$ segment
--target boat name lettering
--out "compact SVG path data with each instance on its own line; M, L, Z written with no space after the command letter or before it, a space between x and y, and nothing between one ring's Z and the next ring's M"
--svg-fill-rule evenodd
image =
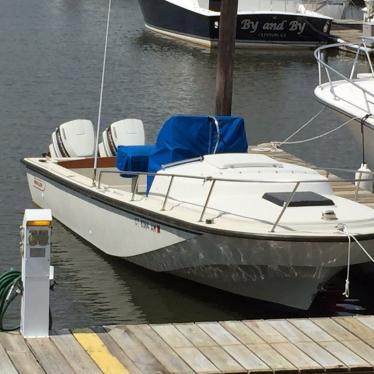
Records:
M33 184L33 186L37 189L41 191L44 191L45 189L45 182L42 180L38 178L34 177Z
M241 21L241 29L244 30L249 30L250 33L254 33L257 31L259 23L259 21L252 21L249 19L245 19Z
M262 25L262 28L259 24L259 21L254 21L248 18L241 20L241 30L247 30L251 33L255 33L259 30L266 31L284 31L297 32L298 35L301 35L304 31L306 26L306 22L301 22L297 20L293 20L289 22L286 20L279 22L267 22Z
M135 225L147 230L158 233L160 233L160 225L138 218L135 218Z
M287 24L287 20L285 20L283 21L278 23L274 22L264 23L263 28L263 30L268 31L284 31Z
M296 20L292 21L291 20L289 27L289 31L297 31L297 34L300 35L304 32L306 24L304 22L300 22Z

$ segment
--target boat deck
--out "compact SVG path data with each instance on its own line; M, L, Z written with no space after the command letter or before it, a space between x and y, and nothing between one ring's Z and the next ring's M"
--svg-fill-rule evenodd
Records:
M147 325L126 325L55 331L49 338L37 338L25 339L18 333L0 333L0 373L51 373L55 374L82 373L86 374L105 373L117 374L128 373L140 374L173 373L313 373L331 372L340 373L351 371L359 373L374 372L374 316L328 318L237 321Z
M328 173L325 169L319 169L315 166L299 158L292 154L286 152L280 149L276 151L273 150L270 145L261 145L259 146L254 146L249 149L251 153L263 154L271 157L281 162L287 162L315 169L322 175L331 178L338 179L338 177L332 173ZM357 200L356 197L356 187L352 183L346 182L336 182L330 182L334 192L338 196L353 200L368 206L374 209L374 194L364 189L360 188L357 195Z

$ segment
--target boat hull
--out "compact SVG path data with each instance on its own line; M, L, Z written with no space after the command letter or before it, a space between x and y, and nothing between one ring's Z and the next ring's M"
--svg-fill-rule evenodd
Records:
M313 47L319 44L328 42L331 23L330 19L314 17L294 13L270 12L253 12L244 14L238 14L236 40L237 45L246 47L255 46L288 46ZM213 46L217 44L219 35L219 15L205 15L176 5L164 0L138 0L145 20L146 27L156 32L178 39L184 40L205 46Z
M28 182L33 202L43 208L51 208L55 218L87 241L107 254L122 258L153 271L171 273L207 285L237 294L300 309L308 309L320 287L347 264L347 244L343 237L341 241L302 240L282 239L266 240L254 237L250 238L187 229L184 225L168 224L151 216L140 214L128 204L128 208L106 203L92 192L84 193L74 188L74 183L68 182L62 183L58 180L31 169L27 174ZM366 262L365 254L352 244L351 264ZM373 252L373 240L361 241L365 247Z
M371 170L374 170L374 141L374 120L372 114L368 118L364 118L368 113L363 93L356 87L344 81L335 82L332 90L329 83L325 83L316 87L315 92L316 98L324 105L332 109L341 117L343 121L352 120L348 127L357 143L362 149L362 141L364 138L364 146L365 161ZM362 80L365 84L363 88L373 92L373 78ZM370 102L369 107L371 114L374 109L372 102ZM360 84L359 79L354 82ZM362 119L364 119L362 129Z

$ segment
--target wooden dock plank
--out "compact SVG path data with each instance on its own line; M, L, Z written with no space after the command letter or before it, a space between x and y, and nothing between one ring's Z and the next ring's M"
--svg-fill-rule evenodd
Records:
M362 323L373 330L374 332L374 316L355 316L355 318L359 320Z
M193 373L192 369L170 348L150 326L146 325L133 325L127 327L141 342L156 358L164 367L169 373Z
M64 330L54 331L50 337L53 342L72 367L76 373L88 373L97 374L102 373L101 371L87 353L80 345L72 335L68 329L62 329Z
M335 338L337 341L358 340L356 336L352 334L340 325L333 320L329 318L312 318L311 320L325 331L331 336Z
M259 320L252 320L250 321L244 321L245 324L266 342L269 343L274 343L287 342L287 339L271 326L267 321Z
M13 366L12 362L7 354L5 350L1 345L0 348L0 373L13 374L17 374L18 372L14 366Z
M204 331L218 344L224 346L233 345L237 345L241 342L237 339L223 327L223 326L216 322L204 322L202 323L197 323L198 326Z
M330 353L321 347L321 346L314 342L302 342L298 343L295 343L296 346L313 360L323 367L327 371L348 371L348 367L346 367L343 363Z
M248 345L248 348L254 353L265 363L275 372L281 371L290 372L288 373L299 372L295 367L273 348L267 343L262 344L256 344Z
M320 345L336 357L347 366L351 369L358 369L372 371L372 366L356 354L347 348L346 346L339 342L321 342ZM355 340L357 341L351 341L353 345L359 341Z
M313 360L307 355L293 344L286 342L288 343L272 343L272 347L276 350L295 366L301 372L320 372L324 370L323 367Z
M310 337L313 340L317 342L326 341L335 341L335 339L322 329L310 320L308 319L290 319L288 321L298 328L301 331L306 335Z
M273 372L267 365L254 354L244 345L240 344L241 345L228 345L223 347L239 364L252 373L254 372L271 373Z
M120 363L124 366L129 373L134 374L143 374L142 370L140 370L130 358L127 353L121 349L121 348L115 341L106 331L103 327L93 327L92 329L97 335L104 344L108 350L111 355L118 359Z
M272 320L268 321L272 327L273 327L284 336L287 337L288 341L293 342L307 342L312 340L308 337L308 336L304 334L296 327L286 320Z
M193 347L192 343L179 331L177 329L175 326L168 324L161 324L159 325L150 325L163 340L173 348L178 348Z
M374 366L374 349L368 345L361 341L347 341L342 343L353 352L360 356L361 357L367 362L371 365Z
M147 374L161 373L164 369L160 363L132 333L128 330L126 326L106 326L104 327L107 332L141 371L142 373Z
M358 320L356 318L350 317L333 317L333 320L349 331L358 338L364 341L370 340L374 339L374 331L370 328L363 324Z
M12 361L15 367L19 373L26 374L44 374L45 372L41 367L25 342L24 338L18 333L13 332L11 333L0 333L0 343L5 350Z
M201 373L216 373L220 371L196 348L192 344L182 333L177 330L175 326L168 324L164 324L160 325L150 325L167 344L196 372Z
M226 322L221 322L221 325L243 344L257 344L264 343L264 340L260 338L257 334L248 328L243 322L239 321L224 321Z
M221 347L217 346L207 346L199 348L202 353L223 373L247 373L247 369L243 367Z
M74 371L68 362L49 338L32 338L30 339L26 339L27 344L42 367L47 374L73 374Z
M197 347L201 347L216 346L217 344L211 337L202 330L194 323L184 323L182 324L176 324L174 325L193 345Z
M99 336L90 329L86 328L84 329L74 329L72 333L78 342L85 350L100 369L103 373L108 374L129 374L129 370L121 363L119 359L112 354Z
M197 373L219 373L220 371L214 366L212 362L203 355L197 348L193 347L179 347L174 349L183 360Z

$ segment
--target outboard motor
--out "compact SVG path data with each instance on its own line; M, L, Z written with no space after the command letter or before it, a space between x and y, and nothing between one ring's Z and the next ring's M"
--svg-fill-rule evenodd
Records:
M52 134L52 143L49 147L49 151L52 158L66 158L70 157L74 158L85 157L92 157L94 153L95 143L95 139L93 123L89 120L82 119L78 119L61 124Z
M102 134L103 142L99 144L99 153L100 157L109 157L117 155L117 147L120 145L145 145L145 139L143 122L138 119L125 119L116 122L110 125Z

